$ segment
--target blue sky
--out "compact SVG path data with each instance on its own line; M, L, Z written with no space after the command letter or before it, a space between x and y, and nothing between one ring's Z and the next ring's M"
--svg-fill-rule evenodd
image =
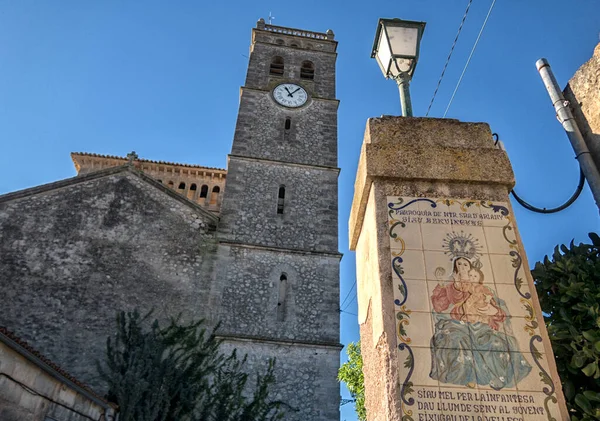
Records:
M259 18L274 14L274 24L324 32L331 27L339 41L337 69L337 95L339 99L340 249L345 255L342 262L341 295L343 300L354 283L354 254L348 251L347 225L357 160L367 117L400 114L397 90L393 82L384 79L370 53L378 17L396 17L427 22L420 60L411 88L415 116L424 116L468 0L356 1L231 1L222 3L203 1L0 1L0 194L73 176L75 172L69 154L72 150L124 156L133 149L143 158L225 167L233 136L240 86L244 83L251 29ZM571 146L558 123L534 64L538 57L548 57L559 83L564 86L576 69L591 57L600 32L600 3L596 0L502 0L497 2L470 66L447 117L468 121L487 121L504 142L515 171L518 193L537 206L554 207L570 196L578 181L578 169ZM531 265L551 251L557 243L586 241L588 231L598 231L598 213L587 187L579 200L570 209L551 216L536 215L515 205L516 217ZM430 116L441 117L492 0L475 0ZM341 340L344 344L359 338L356 317L343 312ZM342 408L342 419L355 420L350 404ZM356 299L345 311L356 314Z

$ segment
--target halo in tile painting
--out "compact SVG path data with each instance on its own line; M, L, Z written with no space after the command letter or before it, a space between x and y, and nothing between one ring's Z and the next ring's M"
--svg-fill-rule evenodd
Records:
M443 245L446 250L445 253L450 256L451 260L461 257L466 258L472 261L477 260L480 255L481 246L479 244L479 240L471 234L466 234L462 231L459 233L453 232L446 234L446 236L443 240Z

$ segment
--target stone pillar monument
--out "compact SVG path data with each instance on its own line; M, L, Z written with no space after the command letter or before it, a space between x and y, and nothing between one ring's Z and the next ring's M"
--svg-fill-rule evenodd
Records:
M350 248L356 251L361 349L363 357L368 421L561 421L569 419L553 355L522 243L517 230L508 195L514 184L514 176L506 153L495 146L488 125L444 119L392 117L385 116L368 120L360 158L350 219Z

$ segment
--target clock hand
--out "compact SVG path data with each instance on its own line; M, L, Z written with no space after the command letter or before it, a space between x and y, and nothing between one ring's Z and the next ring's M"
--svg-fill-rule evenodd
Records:
M286 87L283 88L287 91L289 97L293 97L293 94L289 91L290 90Z
M291 93L292 95L300 90L302 88L298 88L293 92Z

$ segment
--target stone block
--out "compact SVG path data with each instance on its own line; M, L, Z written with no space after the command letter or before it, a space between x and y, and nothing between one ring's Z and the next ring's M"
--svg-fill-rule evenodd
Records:
M600 43L595 48L592 58L586 63L581 66L573 76L564 90L565 97L569 102L578 126L594 159L596 166L600 169L600 96L599 92L600 86Z
M484 123L463 123L456 120L422 118L386 117L368 119L363 146L359 160L349 224L350 228L350 249L353 250L356 246L371 184L374 179L383 179L414 183L435 181L447 184L492 185L502 186L508 193L514 185L514 175L506 152L494 146L489 126Z

